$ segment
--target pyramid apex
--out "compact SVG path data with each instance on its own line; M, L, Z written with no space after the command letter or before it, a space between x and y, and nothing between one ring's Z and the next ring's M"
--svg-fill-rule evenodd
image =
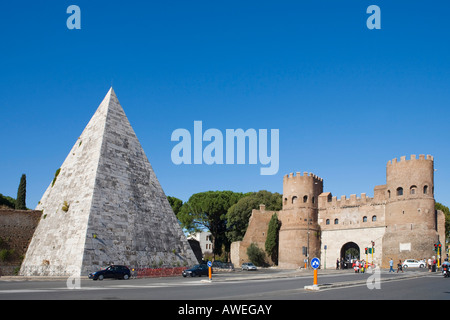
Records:
M112 95L117 97L115 92L112 86L111 86L107 94L107 96L108 96Z

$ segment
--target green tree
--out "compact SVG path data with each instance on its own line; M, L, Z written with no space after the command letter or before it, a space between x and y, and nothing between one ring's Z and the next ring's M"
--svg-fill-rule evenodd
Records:
M266 240L265 245L265 250L266 252L269 256L274 264L278 265L278 250L279 236L279 232L281 225L281 221L278 220L278 217L276 213L274 213L269 223Z
M435 209L443 211L443 212L445 216L445 226L446 238L449 238L450 236L450 209L446 206L438 202L436 202L435 205Z
M15 209L18 210L26 210L26 176L24 173L21 177L18 189L16 201L15 205Z
M182 227L189 232L201 231L205 229L211 231L213 246L213 254L221 255L223 246L228 253L230 244L226 236L226 215L228 210L233 204L237 203L239 199L243 197L243 193L237 193L230 191L209 191L193 194L188 201L183 204L177 215Z
M167 196L167 198L176 216L180 210L183 204L182 200L179 199L175 197L169 196Z
M14 209L15 207L16 200L11 197L0 194L0 206L5 206Z
M282 210L282 195L278 193L272 193L263 189L262 191L248 193L227 211L227 236L230 242L241 241L243 238L247 229L249 220L253 209L259 209L260 204L264 204L266 206L266 210L277 211Z
M265 264L265 254L264 250L260 249L255 243L251 243L249 247L247 249L247 255L250 261L257 266L264 266Z

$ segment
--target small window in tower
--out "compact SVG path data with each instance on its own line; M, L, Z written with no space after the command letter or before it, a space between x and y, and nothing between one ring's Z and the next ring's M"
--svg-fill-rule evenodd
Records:
M398 188L397 189L397 196L402 196L403 194L403 189L404 188L400 187Z
M417 186L414 185L410 187L410 194L416 194L416 192Z
M308 197L306 194L303 198L303 202L306 203L308 198Z
M326 219L326 225L329 225L330 223L330 219Z
M376 222L377 220L377 216L375 215L373 216L372 217L372 222Z
M284 198L284 204L287 204L287 198Z
M388 190L388 198L392 197L391 196L391 192L392 191Z
M334 221L334 223L336 226L339 222L339 219L336 218Z
M296 203L297 201L297 196L293 196L292 199L292 204Z
M313 205L315 202L315 197L313 195L312 200Z
M367 216L364 216L363 218L363 222L367 222Z
M428 187L426 184L423 188L423 193L426 194L428 193Z

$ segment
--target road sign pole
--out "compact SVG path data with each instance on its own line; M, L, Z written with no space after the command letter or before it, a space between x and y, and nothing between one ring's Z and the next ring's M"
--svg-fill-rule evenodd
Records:
M320 260L316 257L314 257L311 261L311 266L314 270L313 277L313 285L311 286L305 286L304 288L307 290L319 290L318 283L318 275L317 277L318 272L319 271L317 271L320 266Z
M313 286L317 286L318 283L317 278L317 269L314 269L314 275Z
M213 280L212 279L212 268L211 270L212 266L212 262L210 261L207 262L208 269L208 273L209 281Z

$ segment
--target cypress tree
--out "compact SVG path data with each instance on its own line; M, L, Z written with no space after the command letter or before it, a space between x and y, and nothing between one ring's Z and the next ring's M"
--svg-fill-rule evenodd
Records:
M274 264L278 265L278 248L279 234L279 230L281 226L281 222L279 221L276 213L274 213L269 223L266 240L265 245L265 249Z
M16 210L26 210L26 176L27 175L23 174L20 180L20 183L18 189L16 202L15 207Z

